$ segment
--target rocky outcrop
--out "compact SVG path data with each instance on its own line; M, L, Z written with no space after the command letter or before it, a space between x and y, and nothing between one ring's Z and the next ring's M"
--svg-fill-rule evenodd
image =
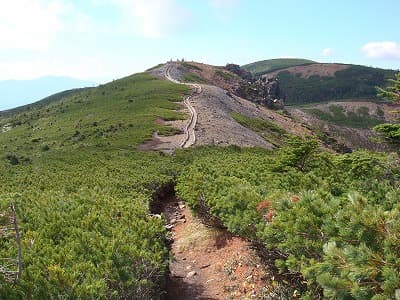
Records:
M225 68L227 70L237 75L243 79L247 81L254 81L253 75L249 72L243 69L238 65L234 64L227 64Z
M252 82L244 82L237 88L236 93L241 97L247 99L253 102L271 109L283 109L284 105L284 101L283 96L281 92L278 79L272 78L274 79L260 78Z
M229 64L224 68L229 71L241 77L242 81L237 84L234 89L230 92L255 103L266 107L272 109L283 109L284 105L283 93L281 93L279 82L276 78L270 78L262 77L258 78L254 77L251 73L243 69L238 65L233 64Z

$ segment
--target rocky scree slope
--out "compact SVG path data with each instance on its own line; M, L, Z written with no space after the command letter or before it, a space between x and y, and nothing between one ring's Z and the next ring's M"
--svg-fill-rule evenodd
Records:
M216 144L217 145L235 145L247 147L252 146L256 146L266 148L272 148L273 144L258 133L238 123L232 116L233 112L252 119L258 119L273 123L285 131L290 134L301 136L313 135L311 131L283 114L237 96L236 92L245 79L223 67L215 67L203 64L191 62L180 62L172 64L170 71L171 77L183 82L191 80L201 84L202 88L202 93L193 97L191 103L198 115L198 119L196 127L196 145ZM165 72L166 65L164 65L149 71L154 75L162 77Z

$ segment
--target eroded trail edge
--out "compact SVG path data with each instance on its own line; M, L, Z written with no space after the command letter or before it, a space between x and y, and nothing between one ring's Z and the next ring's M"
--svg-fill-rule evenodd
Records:
M166 228L170 230L171 252L172 256L169 266L169 274L164 299L178 300L189 299L261 299L268 289L265 278L269 278L269 274L264 268L260 259L247 241L233 235L222 229L212 228L205 226L200 219L193 215L185 203L177 199L176 195L172 192L161 195L156 212L162 214L166 221Z

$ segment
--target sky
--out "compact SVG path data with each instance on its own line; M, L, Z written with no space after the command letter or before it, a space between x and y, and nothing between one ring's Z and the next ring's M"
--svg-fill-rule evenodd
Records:
M165 61L176 58L218 65L229 63L244 64L260 60L284 57L298 57L324 62L350 63L396 69L400 69L400 30L398 30L400 0L301 0L143 0L2 0L0 15L0 80L17 79L32 79L44 76L67 76L101 83L139 72Z

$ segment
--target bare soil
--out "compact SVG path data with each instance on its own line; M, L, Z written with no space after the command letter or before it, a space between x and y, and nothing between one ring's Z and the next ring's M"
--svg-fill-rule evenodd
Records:
M318 119L299 108L289 108L291 117L273 111L236 96L228 96L227 91L236 85L240 80L233 76L231 81L224 79L216 73L220 68L202 64L190 62L184 67L174 63L175 67L171 68L171 76L181 81L186 71L194 73L213 85L202 84L203 91L200 95L194 96L191 100L192 105L198 113L198 121L196 127L196 145L214 144L219 145L237 145L243 147L257 146L271 149L272 145L255 132L238 124L231 116L232 111L251 117L255 117L271 121L293 135L302 136L315 136L315 132L326 132L339 143L353 149L365 148L380 151L391 150L387 144L377 143L378 134L369 129L349 128L327 123ZM388 103L375 103L371 100L359 101L349 101L339 101L317 104L307 107L328 111L330 105L341 105L348 111L356 112L360 107L368 107L371 114L376 115L379 107L384 113L384 119L390 123L399 116L392 111L400 110L400 106ZM336 64L310 64L312 65L290 67L286 69L294 74L301 73L304 78L314 75L325 76L334 76L335 72L348 68L348 65ZM159 76L165 72L166 65L153 71ZM164 144L157 147L177 145L166 140ZM279 71L267 74L266 76L275 76ZM186 67L191 65L195 67Z
M197 112L198 118L195 129L196 145L237 145L241 147L261 147L269 149L274 147L257 133L237 123L231 116L232 111L253 118L260 118L274 123L291 134L299 136L315 136L314 129L330 132L332 137L341 143L353 149L364 147L375 150L384 150L385 146L377 144L374 140L378 135L368 129L357 129L341 127L333 124L327 124L299 109L291 109L292 118L283 114L258 105L226 92L238 82L236 76L230 81L219 77L216 72L221 68L192 62L186 63L184 67L178 63L169 64L171 77L182 82L185 72L195 73L206 82L211 82L212 85L202 84L202 93L194 96L190 99L190 103ZM362 106L368 106L371 112L375 112L379 106L384 111L386 120L392 120L396 116L390 112L396 109L393 105L385 104L376 104L369 101L335 102L325 104L317 104L316 108L324 110L330 105L337 104L343 105L346 109L355 111ZM309 75L316 74L326 76L333 76L336 71L347 68L347 65L333 64L312 64L314 65L292 67L293 72L302 71ZM154 150L172 151L179 146L180 142L184 139L184 135L180 134L170 137L157 137L148 143L145 147ZM163 77L168 64L154 70L151 74ZM172 123L167 123L182 131L187 121ZM189 116L189 111L182 106L183 111Z
M163 212L168 224L173 223L172 233L173 241L171 250L173 255L169 267L170 273L167 284L166 299L176 300L191 299L260 299L269 289L269 273L264 268L262 263L248 242L238 237L233 236L224 230L206 227L197 217L193 216L189 209L183 203L179 203L175 197L171 195L164 204Z
M269 149L273 146L255 132L237 123L231 116L232 111L251 117L255 117L267 120L273 122L290 133L299 136L313 135L313 133L301 124L288 117L277 112L255 104L249 101L233 95L229 96L226 90L218 86L202 84L202 93L191 98L190 102L198 114L197 124L195 129L196 133L196 145L206 145L210 144L221 145L237 145L243 147L251 147L256 146ZM190 63L202 69L202 76L209 76L211 79L216 68L204 64ZM170 69L170 76L179 80L183 77L183 69L175 64Z
M244 80L237 75L227 70L222 67L218 67L196 62L188 62L178 68L181 73L191 73L195 74L201 78L204 82L204 83L219 87L225 90L235 90L239 83Z
M198 119L197 132L198 144L239 145L237 146L248 147L257 146L271 149L272 145L266 141L255 132L237 123L231 116L231 112L236 112L252 118L260 118L274 123L288 132L292 134L300 136L313 135L313 133L302 125L296 122L290 118L277 112L255 104L249 101L236 96L228 96L224 90L218 87L203 85L203 93L199 96L193 98L193 106L198 113Z
M185 138L184 129L187 123L187 120L166 121L160 118L158 118L153 122L158 125L170 126L178 130L181 133L168 136L160 136L155 132L150 140L144 143L138 147L138 150L147 151L162 151L167 153L171 153L174 149L178 148ZM176 103L182 107L178 111L189 115L189 112L186 107L180 102Z
M198 120L196 128L197 145L221 145L225 146L230 145L237 145L243 147L257 146L267 148L272 148L272 145L266 141L255 132L239 124L231 117L230 113L234 111L241 113L250 112L249 108L243 105L242 100L236 100L226 95L225 91L220 88L213 86L202 85L203 91L201 95L197 96L192 99L192 105L198 113Z
M348 68L348 65L340 64L336 64L316 63L318 64L313 64L301 66L295 66L282 69L266 74L262 77L272 78L276 77L278 73L283 71L287 71L295 75L300 73L302 78L308 78L317 75L323 77L333 77L337 71L343 70Z

